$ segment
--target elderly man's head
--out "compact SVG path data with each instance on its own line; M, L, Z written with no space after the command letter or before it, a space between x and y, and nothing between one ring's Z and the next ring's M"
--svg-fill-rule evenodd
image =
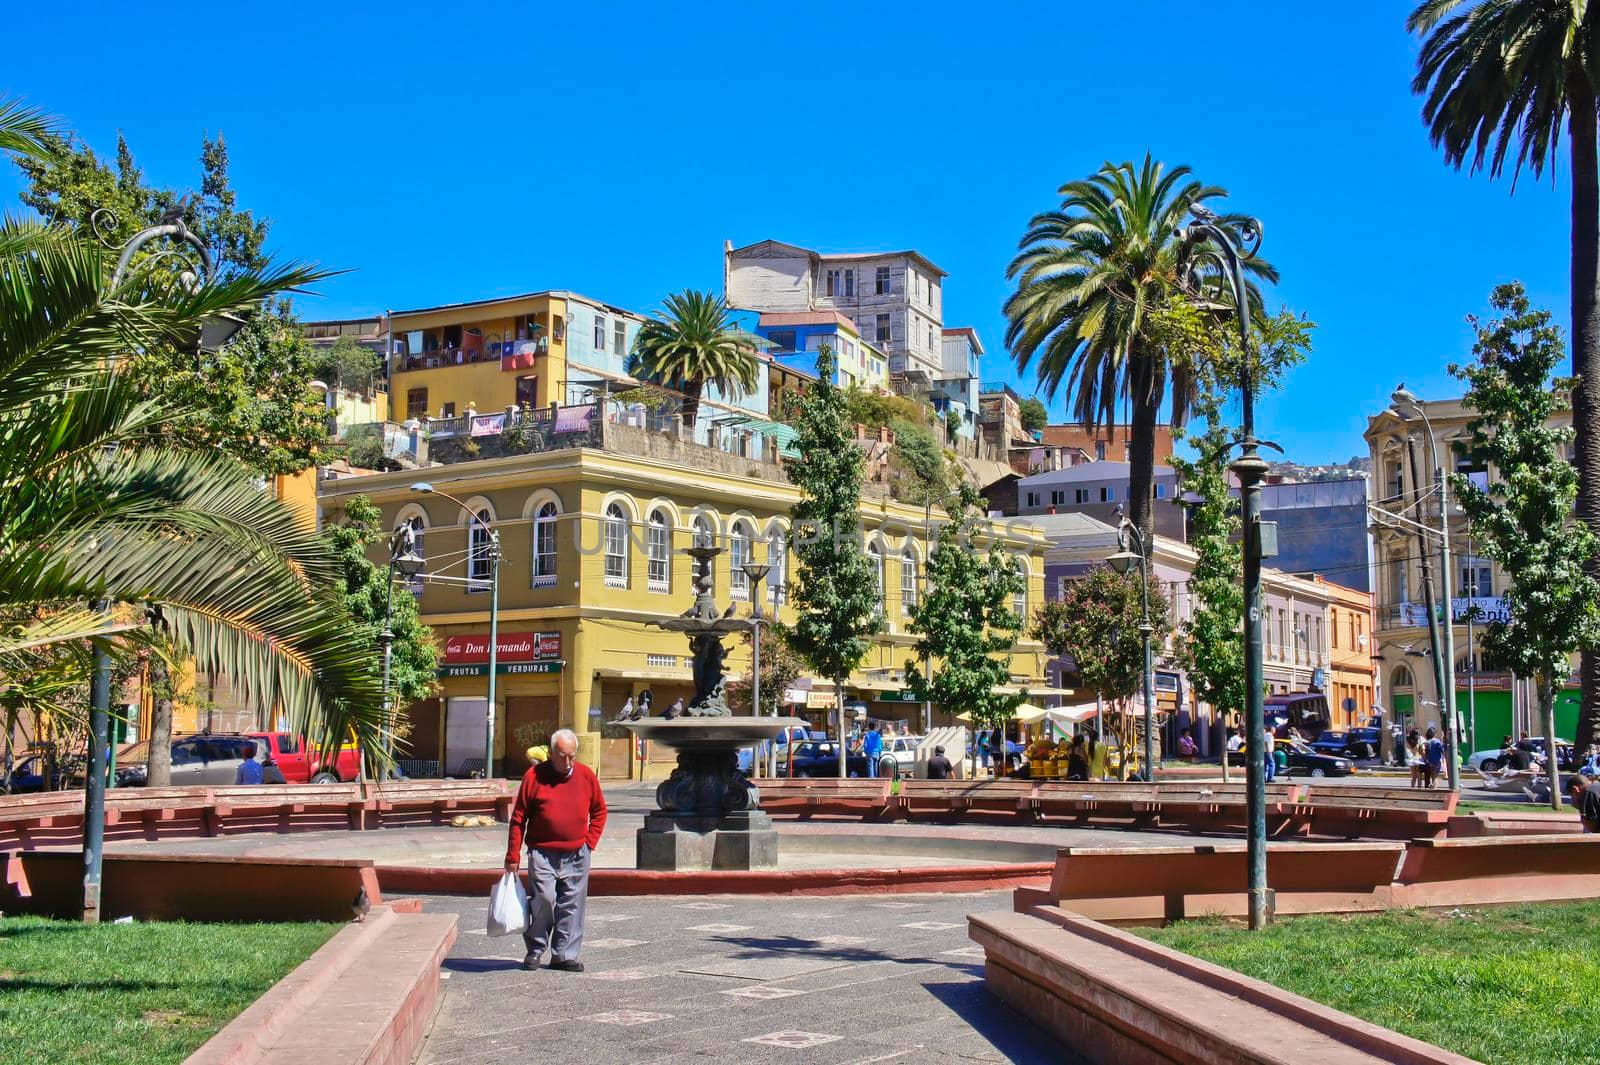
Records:
M1568 791L1575 796L1581 796L1593 781L1590 777L1582 773L1578 773L1570 777L1568 781Z
M552 769L562 776L570 775L575 764L578 747L578 737L572 729L560 729L551 736L549 762Z

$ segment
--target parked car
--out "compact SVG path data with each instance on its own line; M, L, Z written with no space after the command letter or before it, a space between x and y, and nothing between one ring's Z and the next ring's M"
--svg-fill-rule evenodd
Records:
M45 767L45 760L37 754L23 758L15 763L8 771L0 772L0 792L11 794L37 792L45 790L45 779L43 774Z
M1356 771L1356 766L1351 759L1319 752L1299 739L1280 739L1276 741L1277 750L1285 753L1288 763L1287 774L1321 777L1350 775Z
M1309 744L1312 749L1320 753L1357 760L1377 758L1381 736L1377 728L1358 727L1343 731L1325 731Z
M879 759L878 775L882 777L897 778L901 776L910 777L915 775L916 759L916 752L924 738L920 736L885 736L883 749Z
M793 757L793 777L838 777L838 741L826 741L810 740L796 745ZM868 764L865 755L846 753L846 776L863 777L868 775Z
M826 740L826 732L796 726L789 726L773 740L775 751L776 776L781 777L788 775L788 756L791 745L797 746L809 740ZM741 760L745 759L746 755L742 753Z
M1471 771L1497 772L1506 766L1505 750L1501 748L1476 751L1468 758L1467 767ZM1559 769L1564 772L1575 772L1579 765L1575 750L1571 742L1558 737L1556 744ZM1542 758L1547 758L1545 738L1533 737L1515 742L1516 747Z
M334 783L356 779L360 755L354 743L342 746L332 760L324 759L320 750L307 743L303 737L281 732L253 732L233 734L205 734L175 739L171 747L171 784L175 786L196 785L232 785L243 761L245 744L254 744L256 761L266 761L269 755L282 774L286 783ZM144 786L148 777L148 743L134 749L116 769L116 785L120 787Z

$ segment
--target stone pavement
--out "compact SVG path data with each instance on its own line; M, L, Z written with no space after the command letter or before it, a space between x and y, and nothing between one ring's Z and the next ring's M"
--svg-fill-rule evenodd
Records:
M426 910L461 914L461 936L443 968L443 1003L418 1065L469 1065L535 1061L592 1064L705 1062L861 1065L879 1062L1072 1062L1077 1060L1054 1040L987 994L982 981L982 952L966 938L968 912L1010 909L1010 893L762 898L734 897L635 897L590 899L582 958L587 972L521 971L521 936L490 939L484 932L486 899L430 897Z

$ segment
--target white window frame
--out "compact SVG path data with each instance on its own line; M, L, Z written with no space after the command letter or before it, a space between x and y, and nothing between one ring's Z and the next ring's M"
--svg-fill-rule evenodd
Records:
M917 607L919 600L917 581L918 558L914 550L907 548L901 553L901 588L902 610L907 616Z
M892 319L889 313L879 313L874 316L874 333L875 343L892 343Z
M594 347L597 352L603 354L607 348L607 321L606 316L597 313L594 317Z
M875 539L868 542L866 553L873 562L875 567L876 581L876 601L874 607L874 614L881 617L884 612L884 603L886 578L884 553L880 544Z
M730 595L734 600L749 601L749 579L741 567L753 559L753 533L749 526L742 521L736 521L731 528L729 536L730 582Z
M554 587L557 582L557 521L560 509L552 499L542 504L536 513L533 525L533 552L530 587L535 588Z
M855 272L853 268L848 268L843 271L843 276L844 290L843 294L845 298L854 298L855 294Z
M1036 507L1041 505L1041 493L1029 490L1026 494L1026 500L1025 505L1029 507Z
M1052 490L1051 495L1051 505L1058 506L1066 504L1066 491L1064 490Z
M468 563L469 591L481 592L488 590L492 579L492 560L490 556L492 537L488 524L491 519L487 507L474 512L469 512L468 525Z
M1080 488L1075 490L1074 499L1076 504L1087 504L1090 500L1090 492L1088 489Z
M878 266L875 272L875 295L891 295L893 289L891 268L887 266Z
M612 330L613 338L614 353L619 356L624 355L627 347L626 334L626 321L619 317L614 321Z
M611 503L606 510L604 520L604 582L607 587L624 588L628 587L628 531L629 521L626 510L619 503Z
M768 576L768 602L774 608L780 607L787 598L786 579L788 562L786 537L781 529L773 529L768 538L768 561L770 568Z
M669 593L671 589L671 552L672 524L670 516L666 511L659 508L651 512L648 522L648 545L647 590L656 593Z

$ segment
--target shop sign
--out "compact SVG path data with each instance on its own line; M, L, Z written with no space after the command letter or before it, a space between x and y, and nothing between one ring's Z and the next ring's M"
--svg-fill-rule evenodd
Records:
M822 692L813 690L807 693L806 700L806 707L813 709L834 709L837 705L837 698L834 692Z
M912 691L908 690L878 692L874 697L874 701L885 702L915 703L920 701Z
M548 674L561 672L565 663L561 661L551 661L525 662L497 662L496 671L497 675L519 674ZM441 678L488 675L488 667L486 663L448 664L439 669L438 674Z
M560 659L562 654L562 640L560 631L499 633L497 640L497 661L502 667L508 663L521 663L555 659ZM447 636L445 646L445 662L450 665L483 664L488 662L488 638L483 633Z

